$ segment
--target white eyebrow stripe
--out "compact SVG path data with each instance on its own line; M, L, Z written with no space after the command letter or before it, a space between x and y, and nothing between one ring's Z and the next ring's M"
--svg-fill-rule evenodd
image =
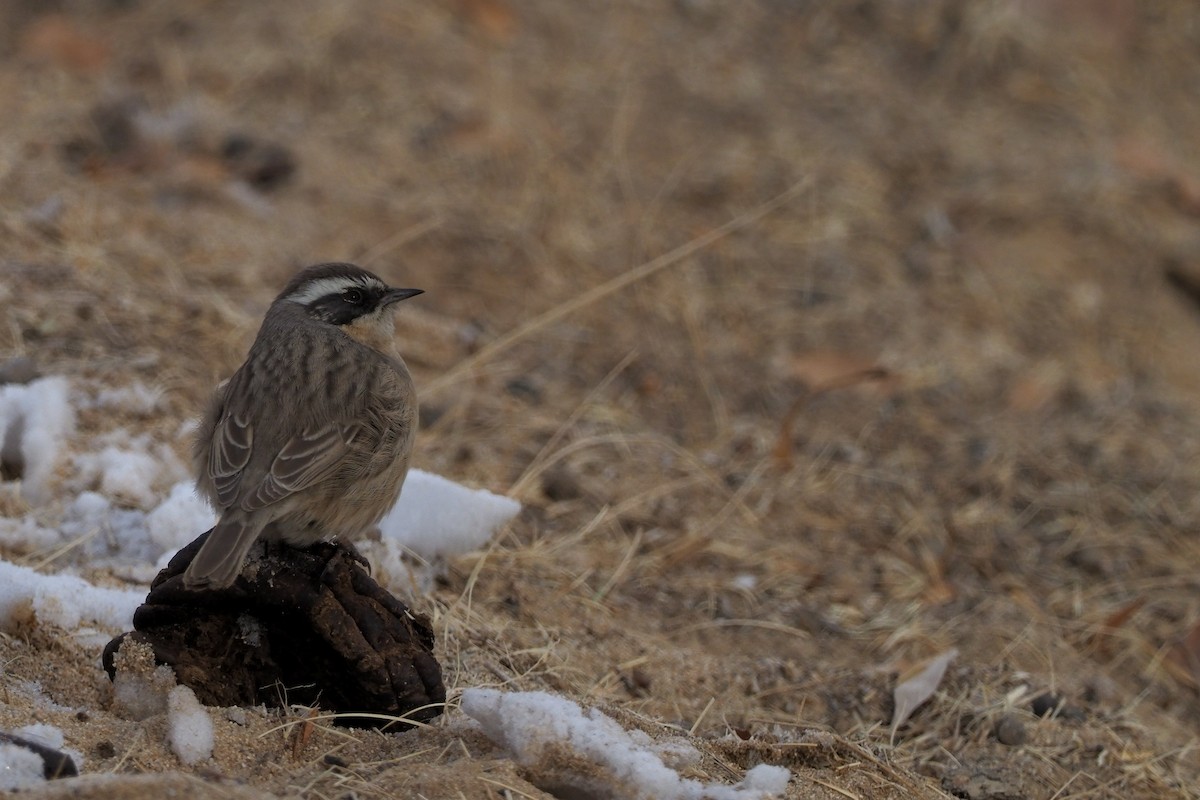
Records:
M284 299L303 305L307 305L314 301L331 294L339 294L349 288L367 288L375 283L374 281L362 280L349 276L337 276L309 282L303 285L296 291Z

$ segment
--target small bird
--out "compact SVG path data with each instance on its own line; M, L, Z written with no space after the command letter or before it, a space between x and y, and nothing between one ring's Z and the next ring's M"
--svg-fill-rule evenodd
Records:
M325 263L299 271L272 303L243 365L217 389L200 427L194 450L198 489L220 513L219 521L184 573L184 585L195 590L227 588L239 576L249 549L258 538L304 547L335 536L352 536L370 528L395 504L406 476L417 423L417 399L410 374L394 345L394 304L423 292L417 289L389 288L378 276L351 263Z

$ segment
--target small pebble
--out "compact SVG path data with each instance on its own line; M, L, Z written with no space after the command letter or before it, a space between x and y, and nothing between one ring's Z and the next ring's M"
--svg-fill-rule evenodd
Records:
M1081 708L1067 703L1064 697L1047 692L1031 700L1031 707L1034 713L1040 717L1053 716L1061 720L1073 722L1083 722L1087 716L1085 711Z
M578 481L572 473L560 466L555 466L542 473L542 490L547 499L553 502L557 502L574 499L580 496L582 491Z
M1016 714L1008 713L1000 717L995 726L994 731L996 738L1000 743L1010 746L1019 746L1025 744L1028 738L1028 731L1026 725Z
M649 695L652 684L652 680L649 674L644 671L641 667L635 667L627 673L622 673L620 677L623 685L630 694L635 697L644 697Z
M536 405L540 404L542 400L542 393L538 386L530 379L523 377L517 377L507 382L505 386L507 392L513 396L522 399L531 404Z
M43 776L47 780L64 777L73 777L78 775L78 769L71 756L30 736L24 736L16 733L0 731L0 746L11 748L14 753L19 748L28 751L42 763ZM26 726L30 728L37 728L42 726ZM9 788L20 788L18 785ZM58 733L61 742L61 732Z
M0 384L26 384L37 378L40 373L35 362L30 357L18 356L0 364Z
M1031 702L1031 708L1034 714L1039 717L1045 717L1053 713L1063 704L1064 699L1060 696L1047 692L1036 696Z
M289 180L296 171L296 159L288 149L276 143L265 141L240 133L231 133L221 145L221 154L230 169L258 191L268 191L278 188Z

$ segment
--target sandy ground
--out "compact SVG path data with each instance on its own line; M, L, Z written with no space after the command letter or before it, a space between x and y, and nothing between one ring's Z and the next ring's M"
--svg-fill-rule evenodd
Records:
M166 747L161 716L134 723L115 713L94 640L35 626L0 635L0 729L48 721L86 758L86 778L49 787L39 797L151 797L548 797L544 773L518 764L463 724L456 694L473 685L558 692L656 736L687 734L705 757L690 775L731 784L761 761L793 768L788 798L1197 797L1200 636L1200 426L1200 105L1200 11L1190 2L755 3L465 0L432 5L375 0L176 4L8 2L0 12L0 355L32 357L42 371L113 386L142 382L162 389L164 402L148 414L81 413L80 439L124 427L186 451L179 427L239 362L271 297L298 266L351 259L428 293L406 306L398 331L423 399L417 466L521 499L527 509L488 551L456 559L446 580L414 604L433 618L452 707L433 727L400 735L340 729L301 710L214 715L219 739L212 761L184 768ZM934 698L892 733L892 688L909 669L952 647L960 650ZM32 679L54 705L36 706L15 688ZM1064 703L1038 717L1034 699L1049 693Z

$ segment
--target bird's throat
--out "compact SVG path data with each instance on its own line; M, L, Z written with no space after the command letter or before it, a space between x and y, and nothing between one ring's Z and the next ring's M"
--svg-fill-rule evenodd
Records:
M345 333L357 341L387 356L394 358L400 358L396 347L394 318L389 314L371 314L359 318L348 324L340 326Z

